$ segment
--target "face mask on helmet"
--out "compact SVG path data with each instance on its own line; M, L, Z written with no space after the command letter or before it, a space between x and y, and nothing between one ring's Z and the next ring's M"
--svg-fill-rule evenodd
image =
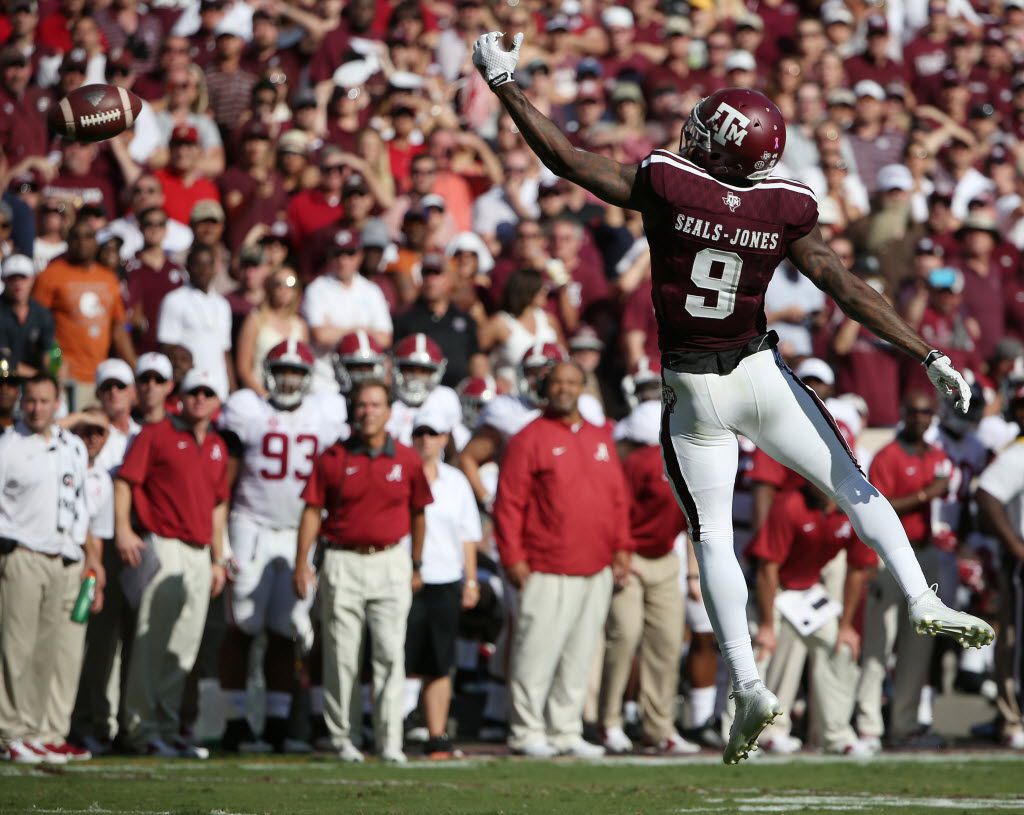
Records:
M371 380L384 381L385 373L383 362L351 361L346 363L338 359L335 363L335 377L338 382L341 393L346 394L350 393L354 387L362 381Z
M283 408L292 408L299 405L310 389L312 377L309 369L280 364L266 366L265 381L272 402L276 405Z
M554 366L554 362L549 362L542 365L534 365L524 368L519 380L519 393L533 405L539 405L546 399L544 384L548 374Z
M419 407L440 382L444 371L441 367L435 369L423 366L399 364L395 374L395 389L399 399L406 404L413 407Z

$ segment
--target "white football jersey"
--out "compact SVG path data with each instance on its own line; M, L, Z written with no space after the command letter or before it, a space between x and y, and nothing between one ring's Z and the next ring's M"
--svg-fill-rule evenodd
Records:
M463 416L461 403L455 391L447 386L437 386L429 394L420 407L414 407L406 404L400 400L395 400L391 407L391 416L386 427L387 431L395 440L404 445L411 446L415 415L420 411L428 410L445 416L455 429L453 434L459 442L457 428L462 424Z
M304 504L300 496L312 471L316 457L334 442L349 437L346 402L340 395L325 393L307 395L295 410L280 410L248 388L233 393L225 404L218 423L220 429L234 433L241 441L244 451L233 496L233 509L242 511L259 522L274 528L297 528Z

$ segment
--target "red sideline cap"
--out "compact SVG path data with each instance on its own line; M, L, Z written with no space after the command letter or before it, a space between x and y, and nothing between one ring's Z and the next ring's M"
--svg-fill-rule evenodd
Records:
M175 143L190 144L198 144L199 140L198 132L196 128L188 125L177 125L172 132L170 141L173 145Z
M336 232L332 240L331 249L336 251L357 250L361 248L360 236L356 231L348 229L341 229Z

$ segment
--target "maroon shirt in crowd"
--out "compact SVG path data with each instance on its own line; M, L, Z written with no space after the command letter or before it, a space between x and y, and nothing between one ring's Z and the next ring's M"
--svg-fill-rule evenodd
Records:
M977 320L981 328L981 336L978 342L978 353L985 359L990 357L997 343L1006 334L1006 295L1003 270L999 262L990 262L987 275L982 276L964 263L961 267L964 277L963 301L968 313Z
M644 353L649 359L656 360L661 359L658 344L658 328L652 299L652 284L649 277L629 295L624 306L621 321L621 330L624 336L629 331L643 331L645 335Z
M497 546L504 566L526 561L533 572L569 575L593 575L610 565L615 551L632 549L626 484L609 427L598 427L583 420L572 427L556 417L540 416L511 439L503 459L493 514Z
M321 535L333 547L347 548L373 546L384 547L394 545L411 532L411 515L425 508L433 500L420 458L413 450L397 443L389 436L381 451L371 452L361 438L353 437L342 443L335 443L319 456L301 497L308 505L324 509L327 513L321 528Z
M746 551L749 556L780 564L779 579L782 588L788 590L805 590L820 582L820 571L842 550L847 550L847 568L870 568L878 565L877 555L856 536L846 515L836 509L827 512L812 503L801 489L787 493L776 500L765 522Z
M252 228L258 224L270 225L280 218L288 208L289 200L280 175L272 170L265 181L258 180L248 172L237 167L229 167L217 180L226 216L226 244L232 251L236 251Z
M0 146L9 166L13 167L28 156L45 156L51 140L46 118L50 105L54 103L50 91L30 86L19 99L0 88Z
M881 449L873 459L869 473L871 483L887 498L894 499L912 495L926 488L935 480L937 469L944 464L949 465L949 459L943 451L934 445L929 445L922 456L908 451L897 438ZM931 537L931 506L930 502L915 511L902 515L901 520L909 540L916 544L928 541Z
M673 551L675 538L686 529L686 518L678 506L665 472L660 446L642 446L631 452L623 462L623 469L632 500L630 510L630 526L636 554L648 558L660 558Z
M300 249L307 238L322 228L339 220L344 212L340 196L336 201L329 201L321 189L308 189L293 196L287 207L287 215L291 236L292 246Z
M140 309L146 324L143 329L133 332L132 338L136 352L141 353L159 350L156 334L161 303L166 294L184 284L188 276L181 267L167 259L162 268L156 269L146 264L137 254L125 263L127 293L126 302L127 308L138 313Z
M207 430L202 445L198 444L190 427L178 417L173 416L156 423L145 425L129 446L116 476L132 485L133 509L142 529L160 536L178 539L194 545L207 546L211 544L213 532L213 512L216 506L228 500L227 449L223 439L212 428Z

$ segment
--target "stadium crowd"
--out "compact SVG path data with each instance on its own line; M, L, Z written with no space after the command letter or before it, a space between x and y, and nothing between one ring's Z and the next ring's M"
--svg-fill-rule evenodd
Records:
M747 443L739 461L734 508L735 542L752 586L749 616L763 677L789 712L761 737L765 750L789 754L808 744L855 757L889 746L941 746L931 705L955 660L955 689L989 698L993 717L975 735L1024 751L1021 683L1024 587L1024 2L1020 0L635 1L333 0L6 0L0 20L0 278L0 744L8 761L60 763L118 750L202 759L209 751L192 736L201 679L218 680L227 751L331 752L359 762L368 746L397 763L414 739L434 758L454 754L453 740L499 740L533 757L650 751L681 756L720 743L730 706L683 519L664 476L659 448L662 389L647 247L639 214L604 204L541 167L471 64L472 42L489 29L525 33L518 83L579 147L635 163L657 148L675 150L691 106L727 85L763 89L791 123L779 174L801 180L817 194L821 229L836 254L969 376L975 398L966 418L939 404L922 368L848 318L786 262L775 273L764 307L785 361L829 409L872 481L892 502L942 599L998 623L996 647L973 654L912 634L895 583L822 493ZM104 81L130 90L147 103L132 130L100 144L59 141L47 132L46 111L73 88ZM71 620L84 579L95 578L88 623Z

